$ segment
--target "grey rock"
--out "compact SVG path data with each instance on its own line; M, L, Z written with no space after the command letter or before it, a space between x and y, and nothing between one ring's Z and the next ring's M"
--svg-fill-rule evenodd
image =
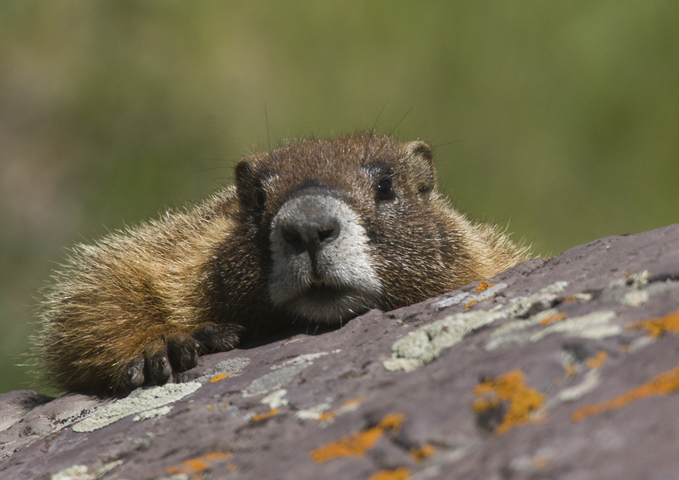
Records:
M316 335L300 334L201 358L199 366L176 379L180 383L136 390L127 399L105 400L73 394L53 399L26 390L0 395L0 478L107 479L251 478L296 479L338 478L367 479L379 472L408 473L410 479L476 478L549 479L679 478L679 456L675 454L679 428L679 353L679 317L667 316L679 310L679 224L637 235L605 238L572 249L553 258L530 260L488 281L497 285L482 289L479 281L437 298L391 312L370 311L339 329ZM668 331L655 337L638 321L663 318Z

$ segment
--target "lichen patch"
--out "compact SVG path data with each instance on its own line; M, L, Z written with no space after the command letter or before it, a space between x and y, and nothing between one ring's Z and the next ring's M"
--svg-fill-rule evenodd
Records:
M259 378L254 380L242 393L244 397L250 397L265 394L278 389L291 381L297 374L312 364L309 363L304 363L304 364L285 367L281 368L270 373L266 374Z
M539 322L542 325L548 325L554 322L560 321L566 319L568 314L561 312L554 315L548 316L550 317L545 318Z
M132 418L135 422L144 420L160 416L164 416L168 414L173 408L173 406L166 406L144 411Z
M382 363L387 370L394 371L399 370L412 371L433 361L443 350L456 344L473 331L494 321L504 315L501 311L478 311L454 314L443 319L424 326L412 332L393 343L391 358Z
M525 297L518 297L512 300L510 307L506 309L505 313L509 318L516 317L527 317L532 313L539 311L545 310L557 300L558 296L570 283L566 281L558 281L543 288L535 294Z
M456 344L470 333L501 318L519 317L535 312L529 319L512 322L499 328L492 336L497 337L512 330L521 330L534 325L551 316L559 314L557 310L548 307L569 284L565 281L558 281L542 289L535 295L513 299L509 306L498 305L489 311L468 311L448 316L443 319L421 327L398 340L392 346L392 357L383 362L384 367L391 371L401 370L412 371L434 360L443 350ZM498 290L507 287L503 282L482 291L477 295L464 297L468 302L465 307L465 311L480 300L492 298ZM509 343L525 343L531 337L520 336L518 337L492 338L486 346L486 350L492 350ZM610 332L598 332L597 335L605 335ZM594 331L588 334L595 335Z
M601 383L599 371L595 369L587 371L583 379L579 384L563 389L545 403L544 409L547 411L559 404L576 400L596 389Z
M86 465L74 465L58 472L50 476L51 480L94 480L102 477L107 473L124 462L120 460L107 463L91 473Z
M485 381L476 386L473 392L477 397L472 404L472 410L479 416L487 415L490 411L497 411L506 407L506 411L500 424L494 428L494 433L501 435L506 433L515 427L533 421L543 420L543 418L534 416L543 406L545 395L534 389L526 386L523 372L519 370L512 370L492 380Z
M318 353L303 354L295 357L289 360L285 361L278 365L271 366L270 369L274 370L286 367L312 363L312 361L329 354L329 352L316 352Z
M143 390L136 396L130 396L113 402L97 410L90 416L73 425L72 430L76 432L91 432L115 422L130 415L164 406L177 401L191 394L200 388L201 384L197 382L187 382L189 383L168 384Z
M339 415L348 412L357 410L360 404L365 401L365 397L359 396L345 401L340 407L333 411L329 411L331 407L329 403L322 403L309 409L301 410L295 413L295 417L303 420L310 419L316 420L324 422L331 421Z
M310 408L301 410L295 412L295 417L302 420L306 420L310 419L315 420L320 420L321 417L325 415L332 415L334 418L334 414L327 412L331 409L331 405L328 403L321 403Z
M288 406L288 401L284 397L287 393L286 389L280 389L271 393L262 399L261 403L267 405L272 409L277 409L283 406Z
M679 282L671 279L660 281L651 282L649 272L645 271L637 274L630 274L626 279L622 280L617 279L610 282L603 292L599 300L601 302L617 302L627 306L639 306L649 301L651 297L669 292L674 293L679 292Z
M595 356L586 360L586 365L591 369L599 368L603 365L608 357L607 351L602 350L597 352Z
M322 463L337 458L358 456L362 456L369 450L375 447L383 435L387 431L398 432L402 424L405 420L405 415L398 413L391 413L384 416L378 425L355 434L343 437L338 440L314 449L310 454L311 458L317 463Z
M232 456L230 452L214 452L198 457L189 459L184 461L180 464L167 467L166 472L172 475L191 475L195 478L200 478L200 473L210 468L217 463L223 462Z
M214 383L213 380L218 381L223 379L229 376L237 374L249 365L251 359L244 357L236 357L219 362L213 367L205 371L203 375L196 379L195 381L201 383ZM219 378L219 380L215 380L215 378Z
M472 294L465 292L460 293L452 297L437 301L433 306L439 310L455 305L459 304L463 301L476 303L479 301L492 298L500 291L508 287L508 285L502 282L497 284L487 284L485 288L477 289L477 294Z
M254 422L258 422L267 419L271 418L281 412L278 408L274 408L269 411L269 412L262 414L253 415L250 419Z
M669 332L674 333L679 333L679 311L675 311L665 315L665 316L658 318L653 318L636 322L634 322L626 328L630 330L639 329L646 329L649 337L657 338Z
M496 285L495 283L489 283L489 281L483 281L477 286L476 290L477 292L481 292L486 290Z
M216 375L211 379L210 379L209 383L214 383L218 382L231 375L230 373L221 373L217 375Z
M253 381L242 393L244 397L250 397L271 392L278 389L289 382L300 372L313 364L313 361L330 353L338 353L342 350L335 350L331 352L320 352L300 355L271 367L273 371Z
M409 452L412 459L417 463L418 463L432 456L436 453L436 446L429 444L425 444L418 448L411 448Z
M625 393L619 396L604 402L583 407L572 414L573 421L581 421L589 416L601 413L609 410L621 408L631 402L654 396L665 395L679 391L679 365L671 370L658 375L648 382Z
M407 480L411 477L409 468L404 467L399 467L392 470L383 469L385 470L380 470L369 477L368 480Z

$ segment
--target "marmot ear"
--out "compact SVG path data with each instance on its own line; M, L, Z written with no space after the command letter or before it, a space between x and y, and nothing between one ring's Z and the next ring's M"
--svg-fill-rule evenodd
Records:
M258 173L251 161L246 159L242 159L236 164L235 171L235 181L238 199L244 207L248 207L261 208L263 192Z
M410 169L417 191L423 198L427 198L431 192L435 189L437 181L436 172L433 161L433 153L430 147L426 143L419 141L414 141L406 144L407 163Z

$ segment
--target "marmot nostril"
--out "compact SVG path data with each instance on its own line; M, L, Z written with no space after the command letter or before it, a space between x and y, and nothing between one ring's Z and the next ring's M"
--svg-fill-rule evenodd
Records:
M305 251L304 245L306 243L302 236L301 232L296 228L296 225L292 224L286 225L281 225L280 230L281 236L286 243L292 247L297 251L301 252Z
M310 219L305 218L293 220L284 224L280 227L281 236L286 243L292 247L297 253L308 252L312 255L326 244L338 238L341 229L338 220L329 216Z
M338 224L318 231L318 237L321 243L327 240L332 240L338 236L339 232L339 226Z

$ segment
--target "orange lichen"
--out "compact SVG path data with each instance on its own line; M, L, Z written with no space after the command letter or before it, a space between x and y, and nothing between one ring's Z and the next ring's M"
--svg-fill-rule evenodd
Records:
M252 416L252 421L256 422L273 417L279 413L279 409L277 408L273 408L275 409L272 409L268 412L264 414L260 414Z
M676 311L659 318L652 318L648 320L637 321L628 326L627 329L639 329L644 328L648 330L648 335L656 338L669 332L675 333L679 333L679 311Z
M535 469L542 469L548 466L549 462L548 458L547 458L543 456L537 456L533 458L533 465Z
M477 303L478 303L478 300L473 300L471 301L465 305L465 310L469 309L470 308Z
M648 382L621 395L610 400L600 403L586 406L578 410L572 414L573 421L579 421L589 416L601 413L609 410L621 408L631 402L639 400L647 397L665 395L679 390L679 365L671 370L658 375Z
M409 453L415 462L419 462L434 455L437 449L431 444L426 444L419 448L411 448Z
M595 357L586 360L586 365L591 369L597 368L601 366L606 360L608 355L606 351L602 350L598 351Z
M359 396L345 401L342 405L343 407L354 406L352 405L357 405L365 401L365 397L361 396Z
M407 468L403 467L399 467L394 470L381 470L370 476L368 480L406 480L410 478L410 472Z
M567 318L567 314L562 312L561 312L546 318L540 321L540 324L544 325L548 325L551 323L562 320L566 318Z
M338 415L347 411L354 410L357 406L365 401L365 397L359 396L345 401L340 408L330 412L321 413L317 419L319 421L326 421L334 419Z
M355 409L358 405L365 401L365 397L360 396L345 401L339 408L333 411L321 413L315 419L322 422L332 420L338 415Z
M629 351L629 345L623 344L618 347L618 351L625 353Z
M384 430L391 430L395 432L398 432L402 423L404 422L405 418L405 414L395 413L391 413L384 416L378 426Z
M486 290L496 285L495 283L490 283L487 281L483 281L476 287L477 292L481 292Z
M340 457L361 456L368 450L373 448L382 435L382 429L375 427L351 436L343 437L339 441L325 445L316 449L311 452L311 456L314 461L318 463L322 463L329 460Z
M376 427L370 428L359 433L340 438L338 441L327 444L313 450L310 455L313 460L318 463L322 463L336 458L343 457L360 456L364 455L366 451L372 449L380 439L386 430L398 431L405 418L404 414L394 413L390 413L385 416Z
M575 296L571 296L563 299L561 303L574 303L579 301L577 297Z
M215 376L211 379L210 378L210 383L215 383L231 375L230 373L222 373Z
M172 475L179 474L191 474L194 479L200 479L200 473L211 467L214 463L223 461L230 457L232 453L226 452L214 452L198 457L186 460L179 465L167 467L166 472Z
M515 370L506 373L493 380L484 382L476 386L473 392L477 396L472 405L473 410L479 414L499 407L502 402L509 402L509 407L500 425L495 429L495 433L501 435L506 433L516 426L524 424L530 421L537 421L531 415L542 407L545 395L525 385L523 372Z
M566 375L567 379L572 377L577 373L577 369L576 366L571 363L567 363L565 366Z

